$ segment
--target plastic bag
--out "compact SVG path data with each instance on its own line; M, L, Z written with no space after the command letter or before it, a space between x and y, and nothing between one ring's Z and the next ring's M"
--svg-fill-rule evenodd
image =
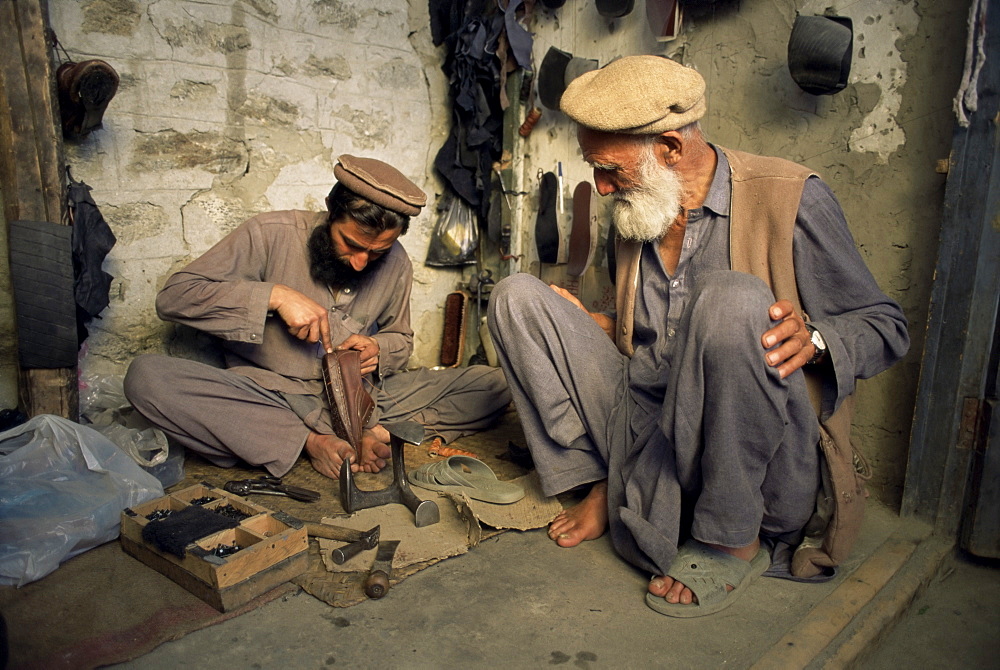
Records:
M120 530L120 514L123 509L163 496L163 488L159 481L134 462L131 457L95 430L54 415L39 415L21 425L0 434L0 584L21 586L53 572L60 563L89 549L117 538Z
M165 434L134 412L124 393L122 375L91 375L80 380L80 394L81 420L102 434L126 452L141 466L150 468L166 463L169 453L169 444Z
M438 208L438 219L430 240L425 264L432 266L451 266L472 264L476 262L475 255L479 242L479 232L476 217L472 208L462 199L450 193Z

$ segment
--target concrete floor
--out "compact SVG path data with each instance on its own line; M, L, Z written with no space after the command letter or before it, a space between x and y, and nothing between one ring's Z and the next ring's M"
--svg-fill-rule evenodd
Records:
M643 604L647 576L634 570L615 555L606 537L573 549L558 549L541 530L503 533L462 556L443 561L394 585L386 597L347 608L333 608L302 591L279 599L239 617L162 645L145 656L117 667L149 669L202 666L209 658L214 667L289 668L349 667L470 668L571 666L585 668L845 667L865 658L866 668L896 667L904 658L908 667L998 667L996 596L1000 595L1000 570L990 565L972 565L952 560L949 546L933 539L922 525L899 520L892 512L872 504L856 551L835 580L824 584L806 584L760 578L731 608L705 619L677 620L658 615ZM932 587L895 629L896 635L884 635L928 581ZM953 650L961 635L971 636L959 644L974 662L961 663ZM942 563L952 570L945 581L934 580ZM930 637L921 626L929 625L939 634ZM954 592L960 582L968 592Z

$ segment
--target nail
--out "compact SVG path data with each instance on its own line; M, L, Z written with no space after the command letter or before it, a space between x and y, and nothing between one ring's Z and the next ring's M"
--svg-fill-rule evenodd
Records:
M664 585L664 581L660 578L654 578L650 583L650 585L657 589L661 589Z
M765 340L765 346L770 347L774 345L777 339L773 336L768 336Z

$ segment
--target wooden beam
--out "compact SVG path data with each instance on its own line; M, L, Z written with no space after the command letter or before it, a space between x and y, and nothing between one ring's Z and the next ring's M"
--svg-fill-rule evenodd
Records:
M992 12L987 16L985 52L989 55L979 77L977 110L971 113L969 127L955 130L950 170L946 188L938 258L934 281L901 513L920 517L935 524L938 531L954 537L962 520L973 461L966 435L975 419L967 409L982 404L997 319L997 287L1000 283L1000 228L996 223L1000 214L1000 140L995 119L1000 115L1000 65L995 57L1000 53L1000 14Z
M5 105L5 112L0 114L0 190L3 194L3 212L5 221L28 220L62 223L64 183L62 165L62 144L55 101L53 57L48 42L47 4L45 0L3 0L0 4L0 34L6 37L0 41L0 104ZM19 377L19 393L22 409L30 416L46 413L76 419L79 413L76 366L69 368L21 370Z

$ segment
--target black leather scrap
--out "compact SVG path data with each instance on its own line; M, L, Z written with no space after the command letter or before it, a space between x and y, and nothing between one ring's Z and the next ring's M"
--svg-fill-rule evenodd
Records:
M197 505L193 505L173 513L164 519L152 521L143 528L142 537L144 541L153 545L163 552L172 554L180 558L184 558L186 547L191 543L220 531L237 527L240 521Z

